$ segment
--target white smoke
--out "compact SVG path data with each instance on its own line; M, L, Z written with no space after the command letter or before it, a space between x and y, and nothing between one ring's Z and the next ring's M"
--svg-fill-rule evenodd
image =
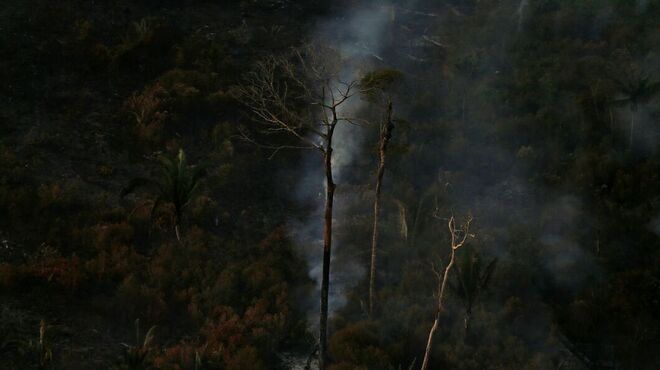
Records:
M577 233L588 225L588 216L583 213L581 201L573 196L565 195L547 205L542 215L542 220L544 224L544 229L539 241L543 247L542 256L546 268L554 278L555 282L562 288L575 289L579 288L589 276L596 274L597 267L591 255L587 254L584 247L577 243Z
M313 41L329 45L340 53L343 64L340 75L340 79L343 83L358 80L364 68L364 61L371 58L380 59L379 55L383 44L383 38L390 16L389 7L380 6L361 9L350 9L350 13L327 21L320 25ZM350 123L342 122L337 127L334 137L335 146L332 159L335 179L339 183L343 180L346 171L360 155L363 142L363 130ZM343 117L355 118L364 107L364 101L358 96L354 96L339 107L339 115ZM336 85L335 90L344 91L343 87Z

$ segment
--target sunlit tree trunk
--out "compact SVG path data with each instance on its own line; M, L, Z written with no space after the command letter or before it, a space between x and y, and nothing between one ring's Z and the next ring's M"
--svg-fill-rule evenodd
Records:
M456 249L452 248L450 260L445 269L438 290L438 304L433 324L429 332L423 361L421 369L426 370L428 367L432 345L435 333L439 325L439 321L444 310L444 294L449 274L455 262Z
M426 370L429 364L434 336L438 328L440 319L444 311L444 295L450 272L454 265L456 260L456 251L462 247L470 236L469 231L470 224L472 219L470 217L461 228L457 230L455 223L455 219L452 215L448 222L448 227L450 232L451 242L451 251L449 261L442 275L434 269L439 283L437 297L437 305L436 312L433 324L429 332L422 365L421 370Z

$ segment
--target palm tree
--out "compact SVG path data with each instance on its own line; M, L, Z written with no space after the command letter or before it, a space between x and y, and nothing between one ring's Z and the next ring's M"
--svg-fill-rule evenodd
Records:
M470 250L465 252L462 257L458 262L456 269L457 282L450 285L463 303L465 308L464 319L464 327L466 332L468 331L473 307L482 292L487 288L496 267L497 259L494 259L484 266L482 264L482 258L477 252Z
M633 142L635 116L640 104L646 103L654 97L660 90L660 82L652 82L649 75L640 71L632 71L626 80L614 79L619 91L621 98L612 101L613 105L621 106L626 105L629 107L631 116L630 123L630 130L629 145L631 149Z
M136 178L130 181L128 185L121 192L120 197L123 197L141 187L148 187L156 190L156 197L153 203L150 214L153 217L158 208L163 205L168 203L172 205L174 209L175 233L178 241L181 242L180 229L183 209L192 200L201 180L206 175L205 166L194 166L188 165L185 154L183 150L179 150L178 155L173 159L166 157L161 157L161 175L159 180L155 180L148 178Z

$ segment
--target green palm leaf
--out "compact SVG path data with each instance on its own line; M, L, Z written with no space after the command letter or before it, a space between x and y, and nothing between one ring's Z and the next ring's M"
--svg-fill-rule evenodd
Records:
M202 180L205 176L207 166L203 165L193 166L188 165L186 156L184 150L180 150L175 158L170 158L166 156L159 158L161 166L160 171L160 178L156 180L145 178L138 178L131 180L127 186L121 192L121 198L141 187L150 187L156 190L155 199L150 213L152 220L159 206L165 203L169 203L174 206L175 226L177 230L181 222L183 209L193 198Z

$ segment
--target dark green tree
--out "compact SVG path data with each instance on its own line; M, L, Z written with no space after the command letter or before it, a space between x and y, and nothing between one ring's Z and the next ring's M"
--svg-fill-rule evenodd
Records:
M160 176L157 180L139 177L130 181L127 187L122 190L120 196L123 197L141 187L146 187L154 190L156 195L150 213L152 217L160 206L167 204L171 204L174 212L174 223L175 233L178 241L181 241L180 228L183 210L189 202L193 199L202 179L206 173L205 166L192 166L188 164L184 150L179 150L178 154L174 159L164 156L160 158L161 163Z

